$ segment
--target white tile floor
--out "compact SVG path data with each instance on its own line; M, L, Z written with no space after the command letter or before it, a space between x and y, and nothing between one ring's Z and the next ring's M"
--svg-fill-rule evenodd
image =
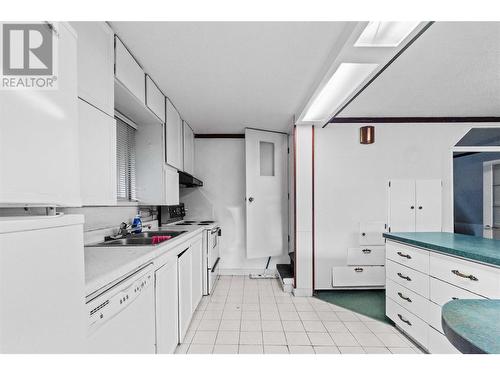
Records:
M178 346L176 353L183 354L251 354L311 354L366 353L370 354L393 353L422 353L406 337L390 325L367 317L312 297L296 297L283 291L277 280L257 280L242 276L221 276L212 295L204 297L197 310L183 343Z

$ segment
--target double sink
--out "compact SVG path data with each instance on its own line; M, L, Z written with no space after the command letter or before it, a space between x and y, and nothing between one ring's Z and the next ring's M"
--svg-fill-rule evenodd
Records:
M168 236L173 238L179 236L187 231L149 231L136 234L131 234L125 237L116 239L111 239L89 246L96 247L105 247L128 246L148 246L160 244L165 241L154 241L153 237L159 237Z

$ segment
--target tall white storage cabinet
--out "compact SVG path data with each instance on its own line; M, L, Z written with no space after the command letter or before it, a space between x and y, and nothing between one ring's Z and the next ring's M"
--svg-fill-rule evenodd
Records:
M389 180L389 206L388 211L389 215L388 220L389 225L388 228L390 232L430 232L442 230L442 185L441 180L436 179L434 180Z
M178 336L178 291L177 268L177 259L175 256L170 259L160 268L155 273L156 310L156 352L160 354L169 354L174 352L179 341Z
M65 215L60 216L0 218L0 353L82 353L86 329L84 261L83 232L83 215Z
M53 37L57 39L58 51L55 57L57 61L57 90L43 90L22 89L14 91L4 90L0 92L0 204L19 204L77 206L81 204L79 178L77 86L77 40L75 31L66 23L56 23Z

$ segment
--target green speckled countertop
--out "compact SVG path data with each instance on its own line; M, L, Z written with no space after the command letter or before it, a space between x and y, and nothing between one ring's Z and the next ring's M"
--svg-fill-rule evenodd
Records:
M480 262L493 265L500 266L500 240L494 240L481 237L445 232L404 232L399 233L385 233L383 236L389 239L423 248Z
M451 301L445 304L442 309L442 323L444 331L447 337L452 344L463 353L477 353L500 354L500 300L483 300L466 299Z

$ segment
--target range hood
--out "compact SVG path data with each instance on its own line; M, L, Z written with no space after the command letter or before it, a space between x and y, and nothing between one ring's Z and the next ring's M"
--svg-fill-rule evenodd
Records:
M203 186L203 182L202 181L187 173L182 171L178 171L179 177L179 185L183 187L199 187Z

